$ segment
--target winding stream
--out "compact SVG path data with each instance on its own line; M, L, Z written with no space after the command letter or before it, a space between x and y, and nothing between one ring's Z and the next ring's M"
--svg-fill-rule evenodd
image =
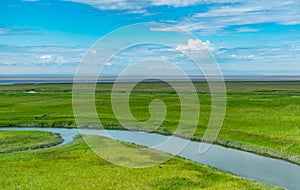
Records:
M216 168L239 175L240 176L265 182L266 183L292 190L300 190L300 166L292 163L281 160L266 157L230 148L226 148L218 145L214 145L204 154L200 154L198 153L200 142L189 142L185 149L178 155L205 165L209 165ZM116 130L101 130L81 129L81 134L90 134L103 136L107 136L108 133L111 138L122 141L150 147L158 143L166 140L171 137L158 134L151 133ZM46 131L55 133L59 133L64 140L64 142L58 146L71 142L75 136L79 134L79 129L51 128L0 128L0 130L33 130ZM170 151L162 148L159 151L171 153ZM187 141L177 137L173 137L180 141Z

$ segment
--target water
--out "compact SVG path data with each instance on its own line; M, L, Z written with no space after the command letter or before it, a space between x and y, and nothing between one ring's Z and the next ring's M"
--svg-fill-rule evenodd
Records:
M187 146L179 155L180 156L197 162L202 164L209 165L216 168L236 174L240 176L265 182L266 183L286 188L292 190L300 190L300 166L286 161L260 156L255 154L216 145L213 145L210 150L203 154L198 153L200 142L189 142ZM81 129L81 134L90 134L103 136L107 136L107 134L114 139L126 142L134 143L139 145L151 147L170 138L171 137L158 134L116 130L97 130ZM47 131L57 133L59 133L64 140L64 142L58 146L71 142L75 136L79 134L78 129L48 128L1 128L0 130L34 130ZM165 147L161 147L156 149L165 152L172 153L172 150ZM173 137L179 141L187 141L177 137Z
M73 83L74 79L74 76L62 76L58 75L50 76L47 75L43 76L22 76L24 75L16 76L10 75L6 76L4 75L0 75L0 85L4 85L27 84L47 84L51 83L53 84L58 83L56 84L63 83ZM300 76L224 76L224 81L300 81ZM96 82L103 83L113 83L117 77L111 76L106 76L101 78ZM210 77L206 78L203 76L190 76L192 81L205 81L208 79L213 81L215 77ZM123 82L134 82L141 81L139 77L130 76ZM182 77L178 76L168 76L169 81L183 81ZM89 83L93 81L93 79L89 77L84 77L79 82L85 83ZM154 76L153 79L148 79L147 82L157 82Z

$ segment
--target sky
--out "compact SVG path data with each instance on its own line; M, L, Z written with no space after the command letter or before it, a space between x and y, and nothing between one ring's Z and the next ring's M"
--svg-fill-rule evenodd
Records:
M186 43L178 44L178 48L201 46L211 51L224 75L300 75L300 0L266 0L262 1L246 0L147 0L143 1L131 0L0 0L0 75L13 74L74 74L81 61L91 46L98 40L118 28L133 24L147 22L156 22L169 24L169 26L153 28L148 30L163 32L167 34L179 29L193 33L199 40L192 39ZM151 51L158 51L150 47L135 47L118 55L107 66L116 66L120 64L152 56ZM184 64L187 69L191 63L180 56L174 56L171 51L165 51L157 56L162 60L169 61L179 64ZM147 49L148 54L136 55L140 51L144 51ZM126 34L119 36L126 39ZM143 34L147 37L147 31ZM191 70L189 74L193 74Z

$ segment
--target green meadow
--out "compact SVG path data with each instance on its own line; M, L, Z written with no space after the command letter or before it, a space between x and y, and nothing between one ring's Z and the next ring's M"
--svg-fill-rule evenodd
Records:
M227 104L225 120L221 131L215 143L230 147L273 157L279 158L300 164L300 119L299 115L300 111L300 82L227 82ZM72 84L41 84L39 85L20 85L0 86L0 125L4 127L14 126L49 127L75 127L75 122L72 109ZM168 110L164 123L155 131L160 133L171 134L177 127L180 117L180 102L178 96L173 88L164 83L139 83L130 94L130 108L133 115L140 121L145 121L150 118L149 104L152 100L159 99L163 100ZM99 117L103 125L108 129L115 128L122 128L114 115L111 104L111 84L98 84L96 89L95 100ZM211 108L211 99L208 86L205 82L195 83L198 94L201 114L199 120L198 126L193 138L199 141L205 130L209 119ZM31 90L36 90L36 94L25 93ZM185 83L180 83L183 88ZM125 93L120 90L120 94Z
M231 189L243 189L248 190L271 189L279 189L256 181L249 180L232 175L207 166L202 166L193 162L177 157L175 157L162 164L151 167L140 169L135 169L117 166L110 163L104 160L94 153L84 142L81 136L77 136L74 141L65 145L51 148L19 152L7 154L0 154L0 189L103 189ZM106 145L111 144L113 140L102 137L89 135L85 137L90 140L94 140ZM108 148L114 151L118 151L122 156L121 160L126 160L131 159L123 157L129 153L112 145ZM155 158L151 154L143 156L143 161L151 162ZM12 138L21 132L13 131L9 132ZM164 153L156 152L157 155L164 156L169 156ZM44 132L32 132L36 135ZM135 148L131 152L135 154ZM136 146L128 144L130 147Z
M49 133L51 132L30 131L0 131L0 154L7 153L22 151L32 149L45 148L53 146L62 143L63 141L59 134Z

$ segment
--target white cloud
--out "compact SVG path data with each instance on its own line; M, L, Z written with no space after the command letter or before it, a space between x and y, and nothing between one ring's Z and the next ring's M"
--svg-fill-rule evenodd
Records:
M239 0L238 3L224 6L216 5L210 6L208 10L204 12L196 13L190 16L190 15L178 21L177 22L176 27L152 28L152 30L163 31L177 31L179 27L181 30L192 31L198 31L204 33L216 33L223 30L225 28L231 26L239 26L255 24L270 23L275 23L283 25L295 25L300 24L300 1L291 1L293 0L283 1L275 0L270 3L270 1ZM236 31L240 32L257 32L258 29L242 27Z
M69 73L75 72L77 67L81 60L87 49L80 47L48 46L19 47L5 46L0 46L0 69L1 73ZM278 43L274 46L256 46L214 49L213 52L222 70L226 70L238 74L243 73L256 72L264 73L265 71L269 72L273 70L278 70L281 68L286 68L286 72L299 72L300 68L298 62L300 59L300 46L295 44L278 47ZM186 59L186 56L178 51L187 51L200 50L213 47L209 41L202 41L195 39L190 39L185 43L177 45L177 51L170 48L160 48L160 46L138 46L120 53L109 62L105 63L109 74L122 70L124 65L147 59L156 59L168 62L184 68L187 73L192 73L195 68L190 61Z
M56 56L55 62L58 62L56 63L61 64L68 63L68 59L67 61L63 56L58 56L57 58Z
M78 65L86 51L87 50L81 47L57 46L28 46L24 47L16 46L0 46L0 65L14 65L22 67L23 66L52 66L59 66Z
M167 5L165 6L181 7L192 5L196 4L200 2L205 2L202 0L153 0L151 4L154 6L162 6Z
M153 28L155 27L149 29L152 31L164 31L162 32L176 31L174 26L167 26L165 27L157 27Z
M66 0L70 1L87 4L101 10L124 10L123 14L135 14L150 15L146 8L157 6L164 6L177 7L192 6L198 4L209 4L208 9L203 12L196 13L192 15L188 15L180 20L165 20L166 23L176 24L176 28L171 26L159 28L151 28L151 30L158 31L176 31L180 30L207 33L212 34L223 30L227 27L232 26L239 27L234 30L241 33L250 32L256 32L261 29L253 28L243 25L248 25L266 23L277 23L283 25L293 25L300 24L300 1L295 1L291 0L283 1L275 0L270 3L270 1L237 0L210 0L212 1L204 0L156 0L140 1L118 0ZM224 5L224 3L228 3L228 5ZM161 11L158 8L157 11Z
M135 1L117 0L67 0L65 1L70 1L80 3L91 5L91 6L101 10L138 10L143 8L144 6L141 4L146 4L142 2L144 1Z
M96 53L98 52L94 49L92 49L88 52L92 55L98 54Z
M50 55L42 55L38 58L43 59L51 59L53 57Z
M236 30L241 33L252 32L257 32L261 30L259 29L247 27L241 27L237 29Z
M100 10L139 10L150 7L160 6L181 7L189 6L202 3L202 4L219 3L232 3L238 1L236 0L209 0L211 1L205 0L145 0L141 1L133 0L66 0L64 1L69 1L86 4L90 5ZM143 14L143 12L142 12L136 11L138 12L133 12L131 13Z
M213 49L211 43L208 41L206 41L204 42L198 39L189 39L187 44L181 44L177 45L176 50L182 51L186 52L184 51L188 51L203 50L208 49L206 50L211 50Z
M299 63L300 57L300 49L297 48L297 46L288 45L284 45L278 46L277 44L274 46L255 46L228 48L222 48L215 51L215 56L217 61L222 69L224 74L232 74L236 75L251 74L263 74L280 75L285 74L290 75L299 73L300 69Z
M0 28L0 35L40 35L41 33L37 31L31 29L25 28Z
M100 10L122 10L126 14L134 14L151 15L152 13L147 13L147 8L152 7L159 7L163 6L176 7L181 7L197 5L199 4L208 5L208 11L197 13L191 16L189 15L177 23L182 29L190 31L201 31L205 33L215 33L223 29L228 26L263 23L272 22L284 25L293 25L300 24L300 1L296 0L285 0L287 1L277 0L270 1L266 0L265 1L245 0L145 0L141 1L133 0L63 0L79 3L86 4ZM171 27L156 29L162 31L173 31ZM37 0L22 0L25 1L39 1ZM0 30L0 34L6 32ZM239 32L246 32L242 30ZM251 32L249 29L247 32ZM255 33L255 30L251 31Z
M183 21L185 22L178 22L176 25L163 27L151 28L149 29L153 31L171 32L182 32L193 31L197 31L201 30L202 31L206 31L212 28L208 28L204 22L198 22L200 21L194 22L187 22ZM213 28L216 29L217 27ZM172 24L174 24L173 22Z
M138 10L129 10L123 13L124 14L136 14L149 15L153 15L151 13L147 13L149 12L145 9L140 9Z

